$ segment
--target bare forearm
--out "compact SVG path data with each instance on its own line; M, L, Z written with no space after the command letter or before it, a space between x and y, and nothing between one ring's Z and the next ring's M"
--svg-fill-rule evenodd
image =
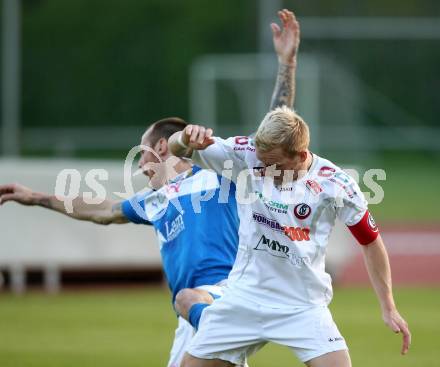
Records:
M97 224L125 223L127 222L122 214L120 203L106 200L99 204L88 204L81 198L72 199L72 212L67 211L63 200L59 200L56 196L39 193L33 193L34 201L34 205L50 209L70 217L74 219L93 222Z
M373 243L363 247L364 259L371 282L376 293L383 311L389 311L395 309L395 305L393 297L390 265L387 253L380 235Z
M363 247L364 258L371 282L379 299L382 311L382 317L386 325L395 333L402 333L403 339L401 354L407 354L411 341L411 334L407 323L398 312L393 298L390 266L387 252L380 236L369 245Z
M272 110L278 107L285 106L292 108L294 103L295 97L295 85L296 63L296 58L294 61L288 64L280 63L279 66L276 82L271 101L270 109Z

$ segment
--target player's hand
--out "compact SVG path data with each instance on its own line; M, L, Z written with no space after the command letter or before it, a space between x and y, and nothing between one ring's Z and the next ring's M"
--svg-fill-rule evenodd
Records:
M12 201L25 205L35 205L35 198L34 194L32 190L26 187L19 184L8 184L6 185L0 185L0 205L4 204L5 202Z
M401 354L404 355L408 352L411 342L411 334L407 323L401 316L397 310L392 310L394 311L387 312L383 314L383 319L385 323L389 328L396 333L402 333L403 337L403 341L402 345Z
M271 26L273 37L274 48L278 56L279 62L283 64L294 64L300 41L300 29L299 24L295 17L294 13L284 8L283 10L278 12L279 19L281 20L282 26L282 30L276 23L272 23Z
M187 125L185 129L182 132L182 142L190 148L197 150L203 150L214 143L214 139L212 137L214 131L210 128L206 128L202 126L198 125Z

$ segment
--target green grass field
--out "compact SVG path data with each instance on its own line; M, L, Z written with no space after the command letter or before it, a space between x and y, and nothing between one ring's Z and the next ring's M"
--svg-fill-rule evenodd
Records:
M5 367L56 367L79 366L83 367L140 366L165 366L176 321L170 306L168 293L164 290L152 288L143 290L111 291L91 291L69 292L54 296L35 293L19 297L7 294L0 294L0 366ZM413 343L409 356L399 356L401 336L396 336L383 325L374 295L370 289L337 289L331 308L335 318L350 347L353 365L358 367L375 366L397 367L414 366L432 367L440 365L440 351L438 339L440 328L440 289L430 288L396 289L395 294L401 311L410 323L413 335ZM269 345L251 359L251 366L302 366L287 348Z

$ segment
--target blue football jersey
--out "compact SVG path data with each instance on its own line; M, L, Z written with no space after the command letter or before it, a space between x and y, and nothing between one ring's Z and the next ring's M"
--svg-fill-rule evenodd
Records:
M209 170L203 170L194 165L191 170L181 174L168 184L160 189L138 194L130 199L123 202L122 209L125 216L133 223L153 225L158 237L164 272L167 278L169 287L173 295L173 301L178 291L184 288L193 288L198 286L215 284L227 278L235 260L238 244L238 231L239 223L235 193L235 185L230 181Z

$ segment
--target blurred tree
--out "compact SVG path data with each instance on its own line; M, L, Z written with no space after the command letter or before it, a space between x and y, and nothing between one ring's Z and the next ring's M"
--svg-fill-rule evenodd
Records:
M82 0L70 1L48 0L24 1L23 32L23 126L60 125L86 125L145 124L166 115L188 116L188 71L194 57L207 53L244 52L255 48L255 9L251 0L237 2L229 0L207 4L200 0L182 1L176 0L122 1L116 0L98 1Z

